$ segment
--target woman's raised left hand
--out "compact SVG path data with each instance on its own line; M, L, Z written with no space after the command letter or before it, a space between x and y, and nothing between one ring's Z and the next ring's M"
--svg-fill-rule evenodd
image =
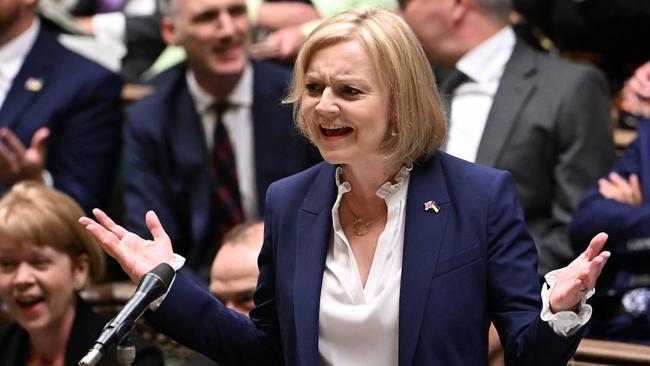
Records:
M563 268L558 272L555 284L552 289L549 298L550 310L554 313L561 311L576 311L581 300L587 292L594 288L597 279L611 254L609 251L602 251L604 245L607 240L608 235L604 233L598 233L591 241L587 249L566 267Z

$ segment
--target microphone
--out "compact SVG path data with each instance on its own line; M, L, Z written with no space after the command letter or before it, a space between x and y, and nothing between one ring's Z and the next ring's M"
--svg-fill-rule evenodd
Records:
M129 335L135 323L142 315L149 305L167 292L175 274L174 270L168 263L161 263L144 275L141 280L134 294L117 316L107 323L94 345L79 363L78 366L92 366L97 364L108 347L113 341L120 344L125 337Z

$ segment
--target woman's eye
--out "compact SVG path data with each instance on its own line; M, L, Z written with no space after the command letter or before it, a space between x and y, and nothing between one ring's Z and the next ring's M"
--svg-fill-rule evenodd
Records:
M316 93L321 91L321 86L315 83L310 83L305 86L306 91L311 94Z
M343 93L346 95L355 96L360 94L361 92L360 90L350 86L344 86L342 89Z
M12 260L8 259L0 259L0 271L6 272L11 270L16 267L16 262Z
M30 262L31 266L37 269L42 270L47 268L50 262L49 260L45 259L35 259L31 261Z

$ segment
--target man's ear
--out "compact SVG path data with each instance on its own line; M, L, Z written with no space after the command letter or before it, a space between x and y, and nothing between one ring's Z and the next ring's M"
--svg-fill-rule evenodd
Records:
M163 39L167 45L175 46L178 45L178 38L176 32L176 28L173 19L167 16L164 16L161 21L161 34Z
M73 279L73 286L76 291L80 291L88 284L89 280L89 270L90 262L88 254L81 254L74 261L72 270L73 274L72 281Z

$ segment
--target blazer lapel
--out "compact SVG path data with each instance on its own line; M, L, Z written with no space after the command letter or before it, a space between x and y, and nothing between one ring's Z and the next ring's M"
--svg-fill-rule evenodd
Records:
M332 229L331 208L336 197L336 187L334 177L336 166L323 163L323 167L306 196L303 205L298 212L297 224L296 263L294 277L294 291L293 295L298 355L301 365L319 365L318 340L320 294L326 255Z
M399 324L399 365L405 366L413 363L414 356L427 299L432 296L429 292L440 249L442 247L446 224L452 208L450 204L448 192L444 177L444 173L440 163L440 158L436 155L415 168L412 173L407 200L402 273L400 295ZM429 201L435 201L441 210L436 214L431 211L425 211L424 204Z
M264 82L267 76L260 72L257 62L252 62L253 76L253 106L252 110L253 126L253 133L255 165L256 187L258 197L261 198L265 196L267 186L261 178L266 174L261 167L269 158L268 151L278 151L281 147L279 141L269 138L269 133L274 129L276 118L276 114L272 104L275 100L268 87ZM257 199L258 212L264 212L264 199ZM273 164L282 164L278 160Z
M489 166L496 166L515 126L520 112L523 106L529 98L535 87L531 79L536 70L534 52L519 42L517 42L510 59L507 63L493 102L479 146L476 159L477 163Z
M48 34L41 28L41 29L31 50L27 55L21 68L14 80L0 111L0 125L11 129L17 121L21 111L48 85L46 83L53 53L51 49L54 44L55 40L52 35Z
M190 196L192 218L191 222L192 242L197 243L203 243L205 249L215 244L207 242L210 235L206 237L205 233L211 233L213 201L212 197L214 186L208 170L209 165L203 129L185 81L185 68L178 68L178 86L173 90L179 90L172 99L174 103L174 107L167 124L162 124L168 126L166 138L174 156L174 165L178 171L178 177L182 177L183 181L189 182L188 192L193 192ZM204 254L204 250L191 250L195 255L200 256ZM202 258L190 258L195 261L200 261Z

